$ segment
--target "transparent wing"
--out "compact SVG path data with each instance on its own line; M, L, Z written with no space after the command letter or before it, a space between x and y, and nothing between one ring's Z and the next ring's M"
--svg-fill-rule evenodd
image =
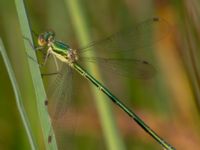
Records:
M121 52L129 52L134 53L144 47L149 46L165 37L169 32L170 31L170 27L169 23L165 20L161 18L151 18L128 28L124 30L122 30L112 35L111 35L104 39L93 43L83 48L78 50L82 54L86 52L91 50L95 50L98 57L110 58L110 54L112 56Z
M76 124L77 118L74 118L73 113L73 102L71 101L73 96L73 88L72 84L73 80L73 71L67 64L60 62L62 66L61 69L53 82L50 86L50 90L48 92L49 99L48 108L50 115L52 120L53 130L55 134L57 144L59 149L71 149L72 145L71 140L73 136L75 128L74 126L70 127L70 125ZM65 127L65 123L67 123L69 128ZM51 130L50 132L50 137L51 135Z
M51 83L50 89L48 92L48 100L49 102L48 107L50 115L52 119L53 123L57 121L57 119L62 117L65 114L71 100L72 94L72 71L70 67L65 64L63 64L61 70L56 77L56 78L52 85Z
M130 78L134 76L135 78L142 79L148 79L154 76L156 72L156 70L153 65L148 62L144 60L136 59L131 59L113 58L99 58L96 57L92 58L88 58L83 61L85 61L93 63L97 63L99 66L105 70L107 74L111 72L113 75L113 73L118 75Z
M151 18L127 29L123 30L104 39L100 41L91 44L83 49L79 49L80 57L79 62L85 61L87 62L98 63L102 67L106 69L110 72L124 76L130 77L135 76L133 77L145 79L150 78L156 73L155 69L145 56L149 56L147 47L149 47L163 38L170 32L170 27L169 23L165 20L161 18ZM85 53L91 50L95 50L94 56L90 57L86 57Z

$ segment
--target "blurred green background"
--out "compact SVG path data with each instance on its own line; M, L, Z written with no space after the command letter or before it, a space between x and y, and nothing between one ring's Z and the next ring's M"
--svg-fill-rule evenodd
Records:
M184 1L162 0L147 1L143 0L79 0L78 2L84 14L83 16L90 30L91 38L95 41L119 30L133 23L156 16L160 16L169 22L171 29L170 34L160 41L153 44L153 49L151 53L153 64L156 69L156 75L152 79L143 81L139 80L126 80L122 83L126 90L118 94L123 101L131 108L151 127L164 139L178 149L185 150L191 149L195 150L199 149L200 145L199 111L200 105L200 78L199 51L198 51L200 35L200 2L197 0ZM23 42L23 37L20 31L19 23L14 1L0 0L0 36L4 43L18 82L24 103L38 147L44 150L44 145L32 83ZM73 99L69 119L63 121L63 125L66 129L68 136L69 149L109 149L105 138L92 92L89 88L88 83L85 79L76 77L80 79L74 83ZM67 5L69 0L45 0L41 1L37 0L26 0L28 16L32 28L35 32L39 33L51 28L57 33L57 38L67 42L74 47L83 47L76 33L75 22L73 22L71 9ZM0 58L0 128L0 149L4 150L19 149L30 149L27 136L17 109L12 87L4 64L2 58ZM125 114L115 106L112 109L116 123L119 138L125 149L151 150L162 149L159 145ZM121 89L113 88L114 94Z

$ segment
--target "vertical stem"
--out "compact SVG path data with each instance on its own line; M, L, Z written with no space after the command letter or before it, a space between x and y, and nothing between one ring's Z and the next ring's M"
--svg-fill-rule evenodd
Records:
M33 43L30 26L27 13L26 10L25 5L23 0L15 0L16 7L19 19L21 30L23 36L22 39L24 36L24 43L26 51L29 67L34 88L36 97L36 101L41 125L43 133L45 146L46 146L46 149L57 149L55 138L52 138L51 144L48 143L48 138L51 127L51 121L50 121L47 109L45 105L46 95L45 91L41 77L41 75L38 64L36 63L31 59L28 56L32 57L35 60L37 60L35 53L35 52L30 44L30 42Z
M22 119L23 125L24 123L25 130L27 134L29 140L30 146L32 150L39 149L36 147L38 147L36 143L35 139L33 135L29 120L29 119L26 112L24 107L23 102L20 91L18 85L17 81L16 80L15 75L9 60L4 47L2 40L0 38L0 54L2 55L3 59L4 62L12 85L16 100L16 102L20 115Z
M116 126L116 122L111 111L110 104L105 100L105 96L101 94L101 93L91 86L93 93L94 98L95 96L96 104L99 113L102 125L103 130L107 145L108 149L113 150L122 150L124 149L124 145L120 137ZM65 0L67 8L69 11L70 16L75 30L78 38L81 45L83 45L87 44L92 41L90 38L90 33L89 28L87 23L90 22L86 19L87 17L84 12L84 8L82 6L81 1L77 0ZM94 76L100 79L100 74L98 70L98 67L93 65L94 64L87 64L87 68L95 73ZM93 55L92 52L88 54L88 56Z

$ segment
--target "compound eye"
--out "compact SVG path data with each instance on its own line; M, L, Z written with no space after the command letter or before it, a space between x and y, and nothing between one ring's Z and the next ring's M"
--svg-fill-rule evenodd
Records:
M47 42L44 37L44 34L40 34L38 38L38 42L39 46L44 46L48 43Z
M48 41L52 41L54 39L55 35L54 31L52 30L50 30L46 32L48 36Z
M50 35L54 37L55 36L55 32L52 30L50 30L48 31L49 35Z

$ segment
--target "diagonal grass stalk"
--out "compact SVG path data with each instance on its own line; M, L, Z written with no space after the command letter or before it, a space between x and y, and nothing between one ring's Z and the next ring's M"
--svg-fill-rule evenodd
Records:
M91 86L91 87L98 111L100 118L102 126L103 132L108 149L113 150L121 150L125 149L125 147L120 135L119 131L117 129L116 125L116 121L113 114L112 113L110 104L105 101L102 100L107 98L106 97L98 92L95 88ZM90 38L90 34L88 24L87 26L86 18L87 18L84 13L84 9L81 3L81 1L77 0L71 1L65 0L66 7L69 13L77 36L80 44L83 45L87 44L92 41ZM98 67L92 64L87 64L88 69L94 71L97 78L101 79L101 76ZM88 56L94 55L92 51L91 50L89 54L88 52Z
M18 84L15 77L14 72L12 68L8 57L6 53L6 51L3 44L2 40L0 38L0 53L3 58L3 60L5 64L9 77L10 78L14 93L15 93L16 101L17 106L25 128L25 130L27 134L31 148L33 150L39 149L35 141L30 124L29 119L27 115L24 107L23 102L20 91L18 85Z
M30 73L31 71L31 76L35 92L36 97L36 101L38 109L38 112L39 116L44 139L45 143L46 149L57 149L57 145L55 140L52 140L52 144L48 144L48 138L49 130L51 127L51 122L49 117L48 112L45 106L46 95L41 76L40 70L38 65L27 57L29 65ZM15 0L15 3L19 19L22 35L22 39L24 36L24 42L25 48L27 55L32 57L33 59L37 60L35 53L33 49L30 44L31 43L33 43L31 32L30 24L29 22L28 15L26 10L25 5L23 0ZM28 43L26 39L30 39L29 40L30 43Z

